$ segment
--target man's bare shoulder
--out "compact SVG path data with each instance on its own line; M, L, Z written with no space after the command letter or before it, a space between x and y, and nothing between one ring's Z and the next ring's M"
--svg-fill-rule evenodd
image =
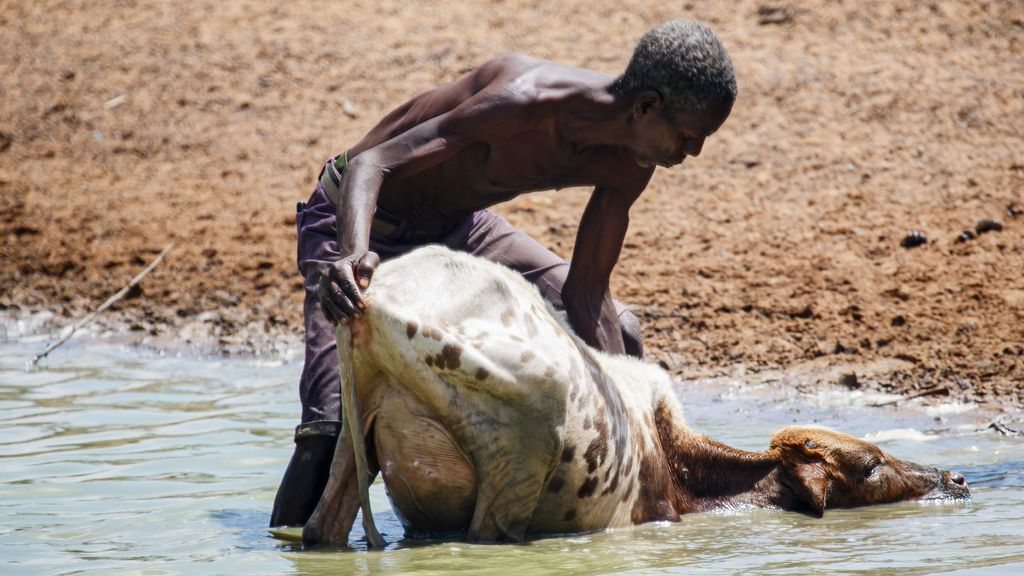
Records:
M495 57L476 68L478 72L495 76L515 75L519 74L546 63L546 61L535 58L525 54L517 53L513 53Z
M497 57L483 64L476 70L475 74L487 92L503 94L517 104L522 105L536 104L562 97L567 93L579 90L585 90L610 80L612 76L592 70L567 65L537 58L523 54L515 53Z

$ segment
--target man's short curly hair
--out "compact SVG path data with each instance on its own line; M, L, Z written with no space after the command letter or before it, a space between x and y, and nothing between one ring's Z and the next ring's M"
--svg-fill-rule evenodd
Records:
M637 44L626 70L614 83L613 91L622 94L636 89L657 91L662 95L669 113L704 111L710 103L733 103L737 93L735 72L729 55L718 37L703 24L686 20L672 20L661 24L645 34Z

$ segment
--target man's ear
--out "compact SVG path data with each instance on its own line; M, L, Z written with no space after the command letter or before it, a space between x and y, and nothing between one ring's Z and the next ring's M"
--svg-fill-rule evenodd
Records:
M827 472L827 463L813 440L804 438L792 438L787 429L773 437L770 449L778 453L781 463L782 480L793 492L796 497L810 509L808 510L818 517L822 517L827 506L831 480Z
M657 91L651 90L645 90L638 95L635 101L633 112L634 119L638 119L643 116L660 107L663 102L661 95Z

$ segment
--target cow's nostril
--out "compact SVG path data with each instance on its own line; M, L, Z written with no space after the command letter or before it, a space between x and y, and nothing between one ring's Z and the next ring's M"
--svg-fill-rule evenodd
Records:
M951 481L955 484L963 486L965 483L965 479L963 475L959 473L955 472L950 472L949 477Z

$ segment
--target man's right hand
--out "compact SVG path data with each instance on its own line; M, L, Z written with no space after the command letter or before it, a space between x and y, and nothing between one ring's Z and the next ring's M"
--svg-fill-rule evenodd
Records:
M347 325L353 320L360 318L369 304L362 292L368 287L374 271L381 259L375 252L367 251L363 253L350 255L336 262L321 262L317 268L320 275L318 286L318 293L323 313L332 324L341 323Z

